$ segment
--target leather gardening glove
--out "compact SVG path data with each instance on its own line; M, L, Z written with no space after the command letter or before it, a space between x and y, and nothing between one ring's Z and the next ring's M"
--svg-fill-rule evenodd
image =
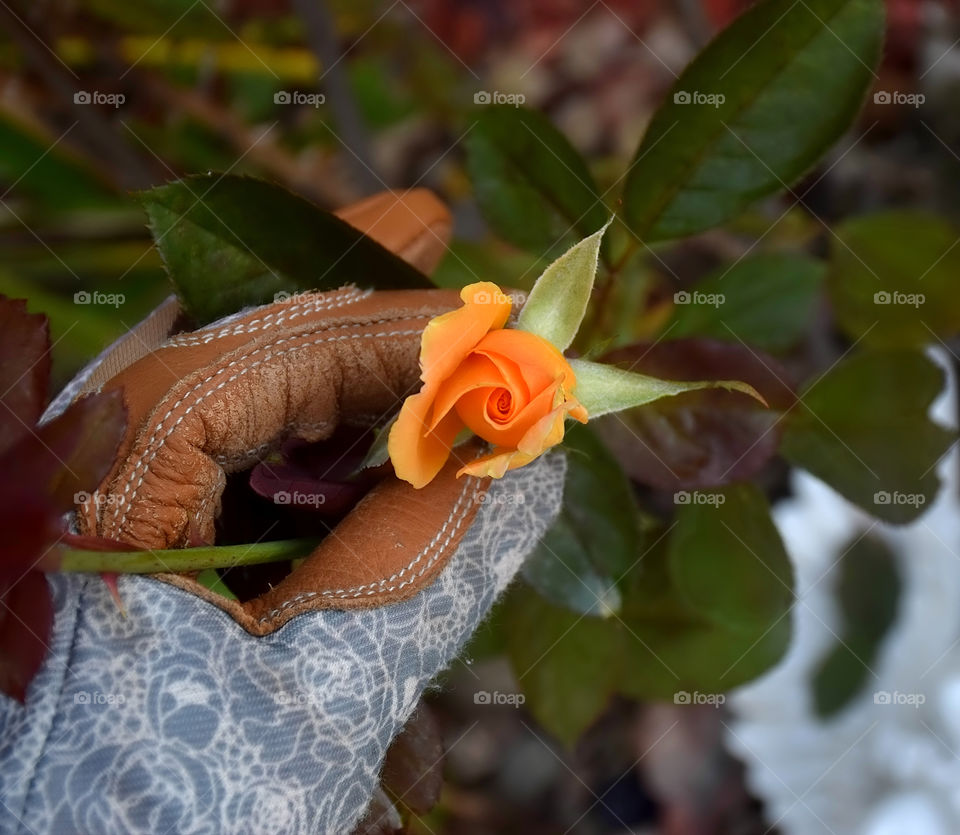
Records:
M421 491L391 476L377 485L293 573L261 597L244 603L220 597L187 575L121 576L118 586L128 614L122 618L105 584L95 575L50 575L57 608L51 650L24 704L0 700L0 829L5 832L124 833L348 833L370 801L387 746L406 722L426 684L453 659L559 510L565 466L562 455L553 452L495 482L454 475L480 448L471 444L458 448L441 474ZM169 338L180 309L171 299L95 362L52 404L49 418L81 392L122 387L129 414L128 430L114 465L95 497L76 509L78 531L155 549L183 546L197 537L212 542L226 474L247 468L288 437L319 441L343 425L371 425L396 410L402 398L418 388L420 334L429 319L458 305L457 294L442 290L374 292L347 287L334 292L302 294ZM339 214L421 269L430 270L442 255L450 227L449 212L429 192L378 195Z

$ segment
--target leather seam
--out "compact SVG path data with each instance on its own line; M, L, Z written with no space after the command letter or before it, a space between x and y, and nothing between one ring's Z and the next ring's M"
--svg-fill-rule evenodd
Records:
M433 538L406 566L387 578L382 578L378 581L344 589L304 592L295 596L259 619L258 625L272 619L298 604L319 597L347 599L394 591L412 583L421 576L441 558L464 522L477 495L483 488L483 481L478 479L476 485L465 484L457 500L444 523ZM418 573L408 580L393 586L386 585L402 577L412 570L420 560L434 548L455 518L456 523L431 558L426 561ZM466 501L466 507L461 507Z
M303 334L283 338L264 345L257 345L254 349L233 360L196 384L175 403L159 421L147 442L144 453L131 473L123 489L124 497L128 494L135 478L140 474L139 480L127 499L115 508L113 518L114 526L119 530L127 519L129 510L142 484L150 465L167 439L179 425L204 399L245 374L273 358L283 356L293 351L315 345L361 338L384 338L394 336L409 336L422 333L422 328L371 333L358 333L324 337L290 347L278 352L270 350L283 343L303 338ZM262 359L244 367L209 391L198 394L194 403L190 405L158 441L157 437L165 421L198 389L215 379L219 374L251 357L261 351L268 351ZM360 327L390 322L413 321L424 318L424 314L411 317L400 317L367 323ZM354 323L341 328L356 328ZM155 443L157 448L151 450Z
M370 295L370 290L361 292L358 288L348 288L332 299L317 298L308 302L299 302L251 320L222 328L215 332L197 332L187 335L173 337L161 346L162 348L193 347L207 344L218 339L247 334L278 326L283 322L304 315L331 310L351 305Z

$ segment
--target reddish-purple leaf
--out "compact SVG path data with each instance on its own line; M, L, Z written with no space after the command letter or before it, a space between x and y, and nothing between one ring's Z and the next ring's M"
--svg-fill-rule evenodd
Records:
M54 468L49 487L52 496L62 510L72 509L76 503L75 496L79 491L93 491L104 478L112 465L126 428L126 411L120 390L88 395L70 406L62 415L38 430L39 439L45 450L61 465Z
M57 538L60 526L57 512L44 494L36 490L21 487L11 480L6 480L0 484L0 530L3 534L0 540L0 598L29 571L37 568L39 561Z
M33 428L0 458L0 472L16 473L21 487L26 484L47 494L60 514L73 509L76 503L75 497L78 492L94 490L111 467L125 428L125 411L119 391L87 396L68 408L62 415L41 427Z
M356 473L370 445L372 435L369 430L349 428L340 429L331 439L315 443L293 440L286 441L281 450L282 462L262 462L252 469L249 482L254 492L281 505L286 505L297 510L313 511L325 517L337 517L347 512L367 493L377 479L377 471L372 469Z
M0 691L22 701L28 684L43 660L52 624L52 609L46 580L36 567L58 535L59 525L58 515L46 495L11 478L0 482L0 531L4 532L0 544Z
M685 381L708 380L741 380L753 386L768 402L770 409L742 393L716 389L694 391L663 399L604 419L602 434L616 451L623 467L635 481L665 490L688 489L717 486L744 479L757 472L777 451L780 433L779 415L793 404L795 397L786 372L774 358L745 346L707 339L687 339L653 344L637 344L609 353L602 361L660 378Z
M53 610L49 589L45 575L31 570L7 592L0 604L0 691L21 701L25 700L27 687L40 667L46 654L52 630Z
M0 391L0 455L29 432L38 420L46 403L50 370L48 319L43 315L27 313L25 300L12 300L0 295Z

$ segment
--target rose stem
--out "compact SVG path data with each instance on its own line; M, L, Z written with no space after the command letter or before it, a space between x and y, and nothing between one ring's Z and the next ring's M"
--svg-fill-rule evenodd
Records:
M59 570L64 572L97 573L107 572L140 574L193 572L211 568L224 568L290 560L306 556L320 540L309 538L238 545L208 546L185 549L131 551L98 551L67 548L62 549Z

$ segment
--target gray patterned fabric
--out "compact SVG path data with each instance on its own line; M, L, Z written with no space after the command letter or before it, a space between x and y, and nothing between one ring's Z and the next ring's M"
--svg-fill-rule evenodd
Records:
M455 656L559 510L565 469L564 455L556 451L494 484L476 521L436 582L408 601L378 609L305 613L268 637L251 637L222 611L176 588L145 577L123 577L119 587L129 615L122 617L99 577L51 576L57 610L52 649L23 706L0 697L0 830L4 833L169 833L348 833L361 816L371 796L386 749L412 711L422 690Z

